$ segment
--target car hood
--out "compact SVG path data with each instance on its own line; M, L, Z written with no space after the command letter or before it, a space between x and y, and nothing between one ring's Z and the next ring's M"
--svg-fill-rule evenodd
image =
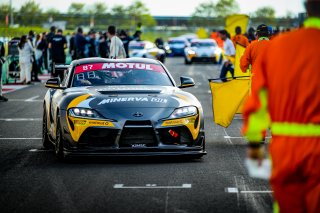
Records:
M79 96L85 95L89 96L84 100L78 103L78 107L90 108L99 110L115 108L118 109L122 108L126 109L131 108L177 108L185 106L194 105L196 106L200 104L196 98L189 93L185 92L180 89L176 87L168 86L152 86L146 85L144 86L115 86L83 87L71 88L64 91L67 93L79 93L78 97Z
M212 55L214 54L216 49L212 47L203 47L199 48L194 48L193 50L195 51L197 55L202 55L206 54L207 55Z
M193 105L201 108L199 101L191 94L183 91L177 87L167 86L100 86L98 87L89 87L73 88L67 89L66 93L80 93L74 99L84 97L82 100L77 103L76 107L86 108L90 108L95 110L106 118L115 118L119 119L124 118L133 117L135 113L142 113L143 115L140 119L145 119L147 118L152 120L156 119L169 117L172 112L177 108Z

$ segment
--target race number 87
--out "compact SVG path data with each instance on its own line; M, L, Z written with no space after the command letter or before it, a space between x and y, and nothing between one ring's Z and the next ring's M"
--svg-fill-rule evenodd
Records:
M81 68L86 71L87 70L91 70L93 67L93 65L85 65Z

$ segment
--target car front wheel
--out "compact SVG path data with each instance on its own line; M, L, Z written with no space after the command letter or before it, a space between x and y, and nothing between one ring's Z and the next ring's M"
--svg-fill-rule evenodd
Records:
M52 144L49 139L48 135L47 120L47 116L45 108L43 111L43 115L42 132L42 144L45 149L49 149L53 148Z
M60 122L58 120L57 122L56 133L55 154L58 160L59 160L63 161L65 158L63 143L63 138L61 128Z

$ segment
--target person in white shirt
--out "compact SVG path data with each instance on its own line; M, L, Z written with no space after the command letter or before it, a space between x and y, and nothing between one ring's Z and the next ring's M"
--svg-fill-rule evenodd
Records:
M109 57L113 59L126 58L126 54L123 43L122 43L121 39L116 36L116 27L114 26L109 26L108 29L108 36L110 40L110 53Z
M225 30L221 30L220 32L219 30L219 35L224 42L224 54L226 57L226 59L223 64L220 75L220 79L224 82L227 82L226 77L228 70L231 74L233 78L234 76L234 68L232 63L230 60L230 59L235 57L235 48L233 43L228 37L228 32Z
M20 41L18 45L19 56L20 74L20 81L29 84L31 83L31 75L33 59L34 50L30 41L28 40L26 35L23 35L20 40Z

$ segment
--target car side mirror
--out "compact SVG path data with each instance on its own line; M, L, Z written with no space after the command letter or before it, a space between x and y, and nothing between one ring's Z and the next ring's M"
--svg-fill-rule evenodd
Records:
M181 76L180 78L181 86L180 84L179 88L184 88L191 87L195 86L194 80L192 78L188 77Z
M49 88L58 89L65 89L65 87L61 87L61 85L60 78L52 78L48 80L47 81L45 85L45 87Z

